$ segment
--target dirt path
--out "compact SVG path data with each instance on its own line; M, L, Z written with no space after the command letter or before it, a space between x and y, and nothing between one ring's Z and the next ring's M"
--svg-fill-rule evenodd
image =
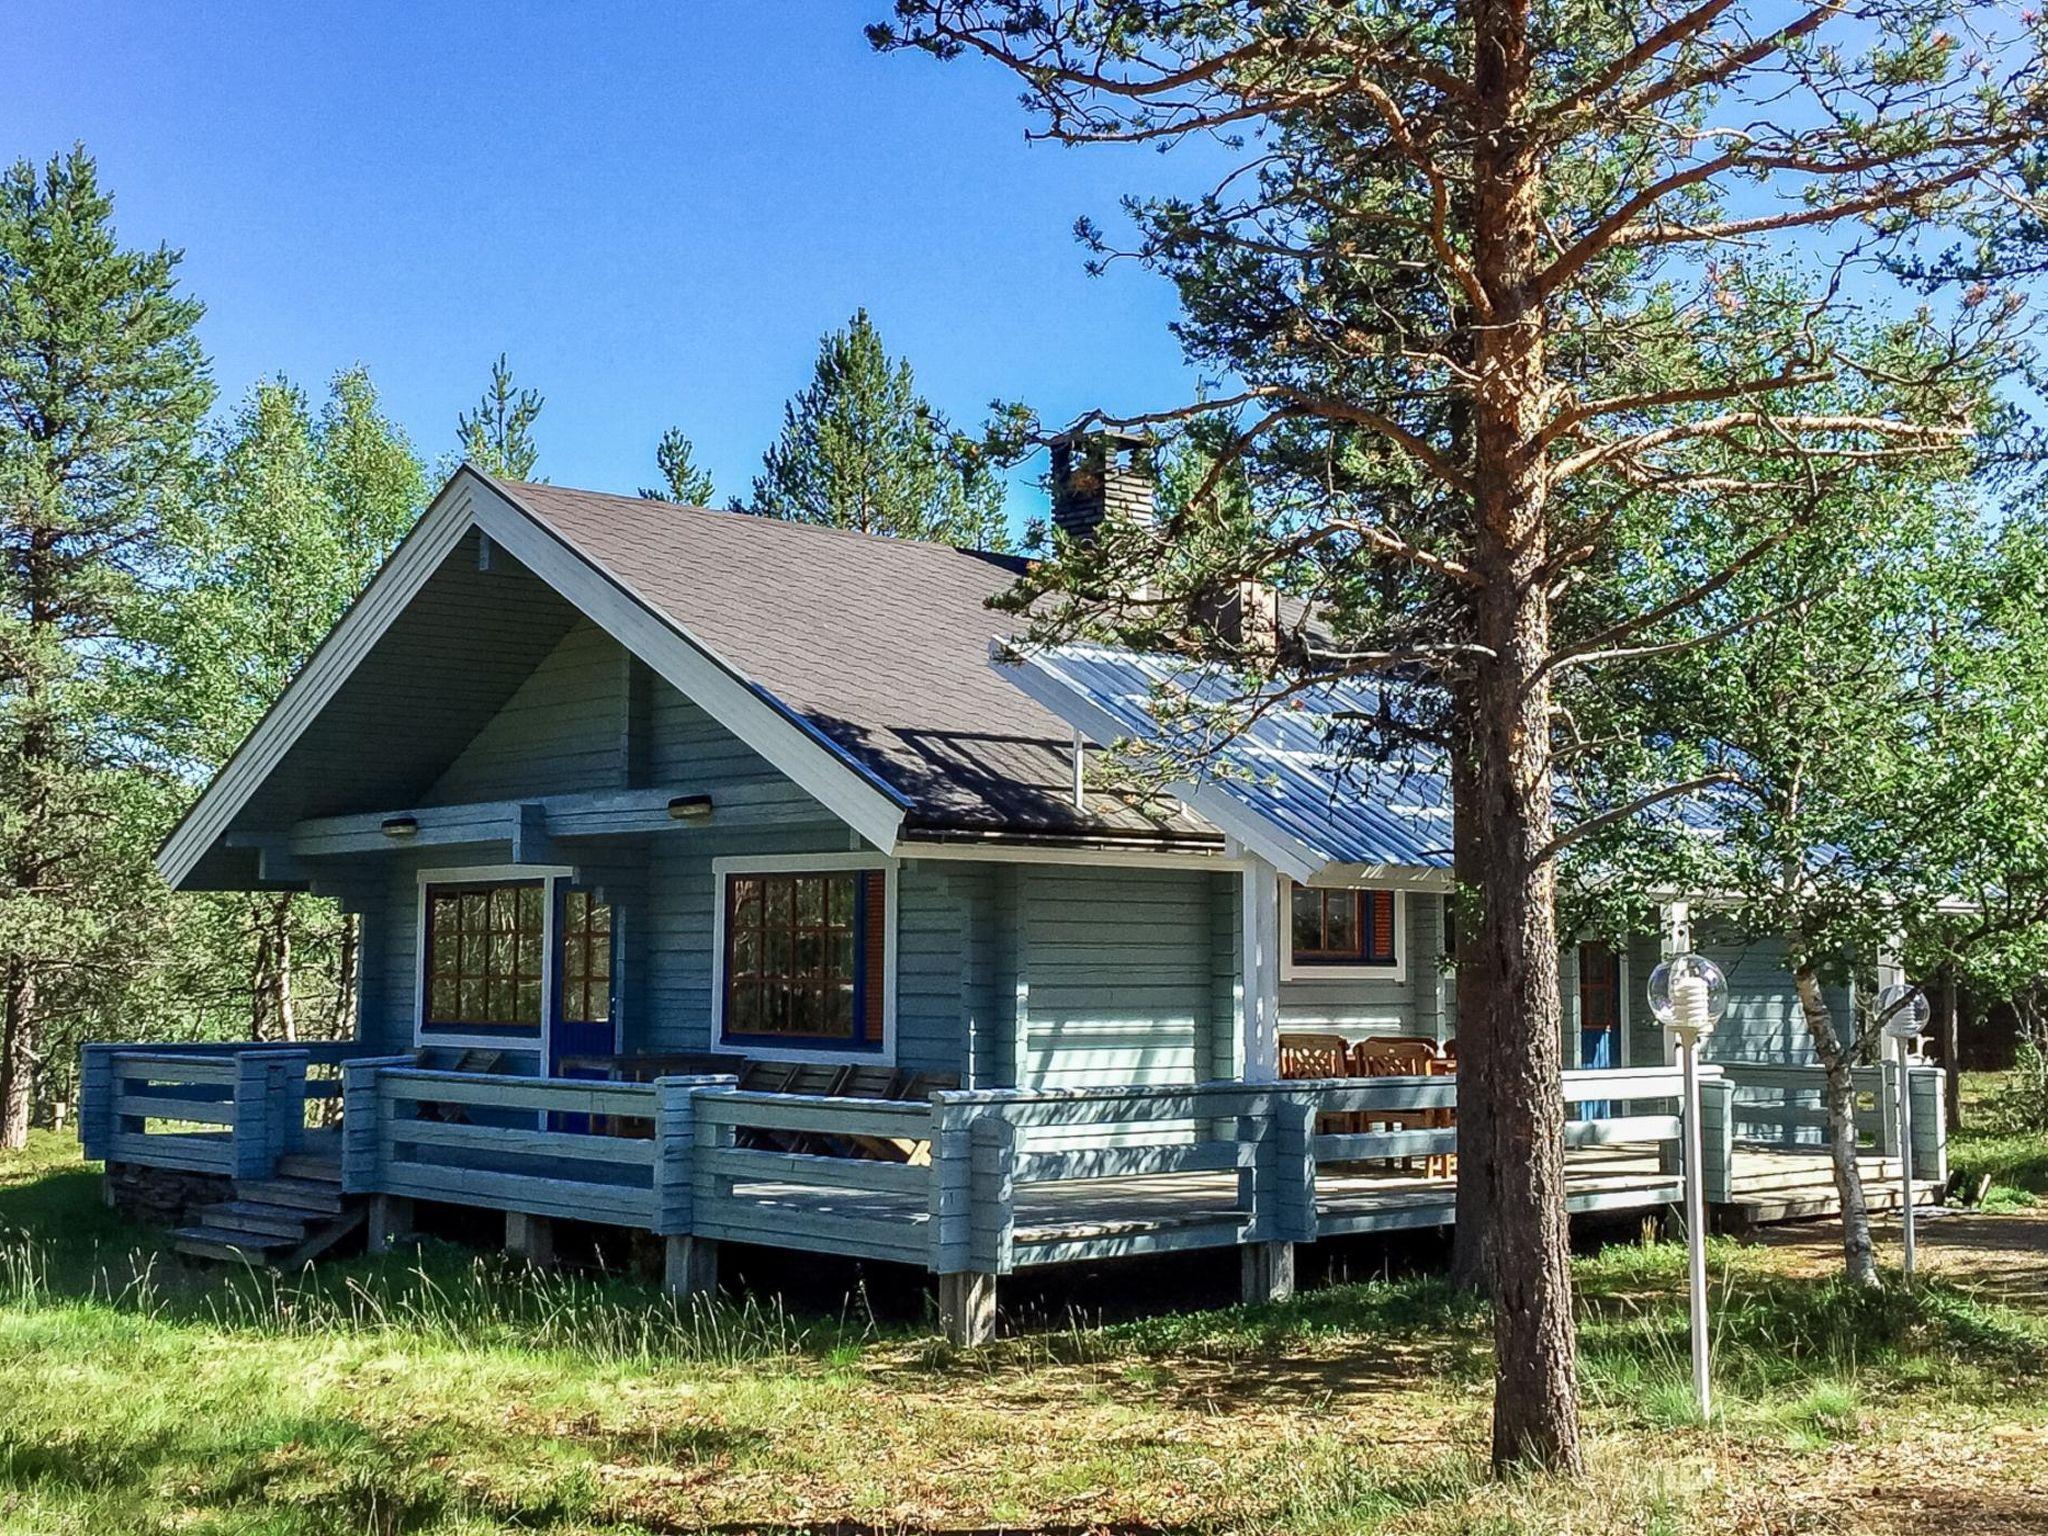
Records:
M2019 1305L2048 1308L2048 1210L1990 1215L1961 1209L1922 1211L1916 1223L1916 1263L1923 1274L1936 1275L1958 1286ZM1833 1219L1763 1228L1755 1236L1760 1244L1793 1255L1798 1272L1820 1276L1840 1267L1840 1224ZM1902 1233L1897 1219L1884 1219L1873 1225L1882 1263L1897 1264Z

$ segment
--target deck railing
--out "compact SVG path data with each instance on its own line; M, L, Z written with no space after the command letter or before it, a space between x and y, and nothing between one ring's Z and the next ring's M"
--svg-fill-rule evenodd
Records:
M267 1178L281 1157L301 1147L309 1109L340 1098L342 1065L369 1049L356 1040L323 1042L190 1042L156 1045L97 1043L84 1046L81 1060L79 1118L81 1141L87 1157L239 1178Z
M987 1319L992 1278L1026 1266L1206 1247L1244 1247L1250 1273L1281 1274L1291 1245L1354 1231L1443 1224L1455 1213L1450 1184L1394 1168L1394 1163L1456 1156L1456 1078L1412 1077L1106 1088L940 1091L924 1103L741 1091L730 1077L677 1077L632 1084L430 1070L400 1056L343 1059L342 1181L345 1192L374 1196L372 1241L404 1222L402 1203L418 1199L505 1210L528 1233L534 1218L601 1222L668 1237L672 1284L706 1285L719 1242L756 1244L917 1265L940 1273L942 1314ZM304 1052L162 1053L115 1049L95 1057L108 1126L100 1155L245 1176L271 1166L304 1121ZM1674 1067L1565 1073L1565 1145L1579 1153L1566 1198L1572 1211L1652 1208L1682 1195L1680 1075ZM1709 1202L1730 1200L1736 1085L1713 1067L1702 1069L1702 1177ZM1939 1114L1915 1140L1939 1153ZM148 1130L198 1121L200 1132Z
M1017 1265L1289 1239L1312 1214L1312 1192L1301 1178L1312 1111L1305 1095L1286 1086L1223 1082L1198 1085L1093 1089L944 1091L935 1095L932 1267L939 1272L1007 1273ZM1048 1213L1020 1231L1020 1211L1029 1218L1037 1192L1056 1184L1071 1215ZM1192 1196L1177 1220L1142 1219L1142 1206L1155 1210L1184 1193ZM1234 1175L1228 1199L1213 1194L1218 1173Z
M932 1248L934 1107L926 1103L745 1091L723 1086L692 1088L695 1137L691 1157L692 1235L713 1240L807 1248L851 1256L930 1266Z
M342 1178L344 1191L478 1206L531 1215L632 1227L665 1235L691 1230L689 1167L695 1092L727 1086L730 1078L664 1079L641 1085L419 1069L409 1057L360 1059L346 1064Z
M1742 1145L1787 1151L1822 1151L1829 1146L1824 1069L1818 1065L1724 1063L1721 1072L1735 1088L1734 1139ZM1916 1062L1908 1068L1915 1178L1931 1183L1947 1181L1946 1128L1941 1067ZM1855 1120L1859 1147L1886 1158L1899 1156L1897 1116L1897 1062L1851 1069L1857 1101Z

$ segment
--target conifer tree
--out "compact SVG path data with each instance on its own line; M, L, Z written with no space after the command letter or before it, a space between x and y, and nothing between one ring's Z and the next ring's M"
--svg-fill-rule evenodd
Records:
M663 433L656 450L657 467L663 478L662 487L641 489L640 496L646 499L667 500L684 506L707 507L711 505L716 493L712 477L694 461L692 442L679 428L671 427Z
M1006 545L1003 486L979 451L919 394L907 359L890 359L865 309L822 340L811 383L786 406L782 436L765 454L763 472L754 480L749 510L764 516L991 550Z
M1600 690L1653 648L1708 643L1714 624L1687 629L1738 572L1772 560L1825 495L1779 517L1787 458L1809 485L1970 439L1984 419L1988 376L2009 363L2018 296L1998 291L2002 273L2039 257L2038 142L2048 118L2037 15L1918 0L1763 8L1724 0L1589 7L1566 0L1123 0L896 0L894 21L870 29L876 46L995 63L1022 88L1035 133L1064 144L1198 145L1224 161L1199 194L1131 199L1135 237L1121 250L1093 223L1081 226L1098 262L1126 255L1174 283L1184 313L1175 331L1200 376L1232 387L1064 422L1167 429L1203 415L1228 420L1259 508L1237 542L1131 539L1064 555L1032 578L1055 610L1145 593L1128 627L1166 644L1162 595L1264 582L1294 588L1337 627L1237 659L1271 686L1371 672L1394 701L1385 733L1362 721L1360 751L1397 751L1418 719L1449 744L1460 906L1460 1220L1483 1230L1495 1341L1494 1464L1579 1465L1576 1347L1565 1208L1557 866L1577 841L1700 786L1680 779L1602 802L1560 793L1608 744L1576 733L1575 693ZM1869 355L1851 320L1894 314L1912 343ZM1024 443L1051 435L1022 411L1006 427ZM1647 546L1655 583L1630 581Z
M75 1013L124 974L138 946L159 929L146 837L136 836L127 742L106 723L124 716L117 662L129 642L144 579L155 567L162 516L186 493L196 433L213 395L195 331L202 307L177 289L178 253L123 246L93 161L81 146L42 165L17 161L0 180L0 644L0 1146L19 1147L25 1136L52 1021Z
M517 387L505 354L501 354L492 367L490 383L473 412L459 414L457 426L461 452L468 461L487 474L520 481L532 480L539 455L531 430L545 403L538 391Z

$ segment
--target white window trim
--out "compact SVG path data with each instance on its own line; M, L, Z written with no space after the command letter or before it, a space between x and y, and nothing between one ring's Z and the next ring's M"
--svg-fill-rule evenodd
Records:
M713 915L710 1040L713 1052L737 1051L753 1059L796 1062L869 1063L893 1066L896 1061L899 860L879 853L843 852L716 857L711 862ZM723 1012L726 993L726 916L728 879L734 875L856 871L878 870L885 871L885 900L882 1040L875 1049L810 1049L751 1040L726 1044Z
M1633 992L1628 944L1616 948L1617 965L1618 1059L1612 1071L1632 1067ZM1581 996L1583 949L1589 940L1573 940L1570 952L1572 977L1569 1013L1572 1036L1572 1047L1566 1054L1567 1059L1576 1062L1583 1049L1583 1017ZM1573 1070L1592 1070L1576 1066Z
M557 1009L555 993L558 936L555 914L558 882L575 880L576 872L573 866L500 864L426 868L417 871L416 962L415 971L414 1048L494 1049L519 1054L537 1054L543 1073L551 1055L553 1024ZM427 1037L424 1016L428 987L427 898L429 886L525 882L539 881L543 889L543 956L541 1025L537 1044L493 1034L467 1035L438 1029Z
M1408 933L1408 893L1400 886L1370 885L1334 887L1316 886L1320 889L1390 891L1393 898L1394 957L1392 965L1297 963L1294 958L1291 922L1292 902L1297 883L1282 878L1280 899L1281 929L1280 953L1282 982L1295 982L1373 980L1403 984L1407 981Z

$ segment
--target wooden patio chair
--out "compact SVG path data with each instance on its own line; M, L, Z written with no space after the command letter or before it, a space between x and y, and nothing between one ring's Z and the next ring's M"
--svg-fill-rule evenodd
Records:
M1279 1075L1282 1079L1313 1080L1341 1078L1358 1075L1353 1069L1349 1043L1342 1036L1332 1033L1290 1033L1280 1035L1278 1042ZM1345 1134L1363 1127L1359 1116L1345 1112L1318 1115L1316 1122L1317 1134Z
M449 1069L457 1072L483 1074L494 1074L500 1071L505 1059L506 1052L489 1048L469 1048L461 1051ZM417 1118L452 1124L469 1124L471 1120L467 1106L457 1102L422 1101L415 1105Z
M1411 1036L1389 1036L1364 1039L1351 1048L1355 1075L1371 1077L1431 1076L1437 1073L1440 1058L1434 1040ZM1374 1111L1363 1117L1382 1130L1438 1129L1443 1123L1440 1111L1423 1109L1408 1111ZM1437 1156L1433 1154L1424 1157L1424 1176L1433 1177ZM1412 1170L1414 1157L1394 1158L1404 1170Z

